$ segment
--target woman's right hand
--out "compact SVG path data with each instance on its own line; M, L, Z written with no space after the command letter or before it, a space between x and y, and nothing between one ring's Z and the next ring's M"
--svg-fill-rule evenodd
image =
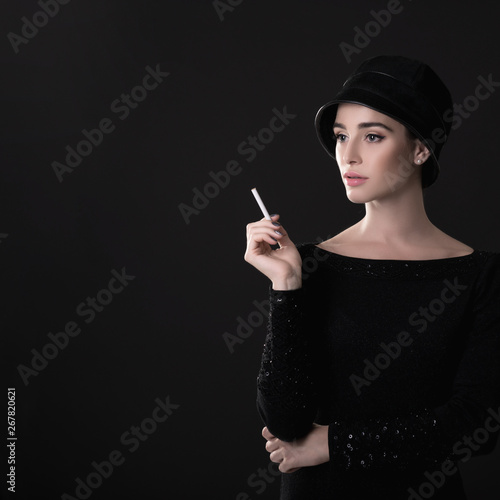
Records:
M275 290L290 290L300 288L302 284L302 259L297 249L282 226L277 226L273 224L281 217L277 214L271 217L271 221L265 218L247 225L247 247L244 256L244 260L252 265L270 279ZM280 244L280 248L273 250L270 245ZM277 234L275 230L280 231L281 235Z

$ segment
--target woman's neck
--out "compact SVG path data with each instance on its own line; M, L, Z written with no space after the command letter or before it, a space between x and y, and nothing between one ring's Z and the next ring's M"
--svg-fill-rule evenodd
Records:
M431 222L427 216L423 200L423 194L421 188L416 188L395 193L383 199L378 199L365 204L366 215L355 225L357 236L364 241L368 241L383 245L385 244L393 246L420 245L425 241L432 240L439 231Z

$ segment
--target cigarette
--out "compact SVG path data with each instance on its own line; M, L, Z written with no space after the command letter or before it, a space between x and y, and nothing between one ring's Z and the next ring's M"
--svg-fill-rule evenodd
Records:
M260 196L258 193L256 188L251 189L251 190L265 218L269 220L272 220Z

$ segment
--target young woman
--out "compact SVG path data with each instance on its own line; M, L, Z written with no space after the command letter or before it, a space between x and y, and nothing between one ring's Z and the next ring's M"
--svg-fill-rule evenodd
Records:
M404 57L380 56L365 61L347 80L334 99L317 111L316 126L320 142L337 163L348 200L366 205L363 219L325 242L293 244L278 215L248 224L245 260L272 280L269 286L270 308L267 332L257 384L257 407L265 425L262 432L271 461L278 463L281 473L281 500L302 499L466 499L457 463L493 451L500 427L500 253L472 248L444 233L427 218L422 192L436 180L439 172L438 157L451 129L452 99L445 85L428 65Z

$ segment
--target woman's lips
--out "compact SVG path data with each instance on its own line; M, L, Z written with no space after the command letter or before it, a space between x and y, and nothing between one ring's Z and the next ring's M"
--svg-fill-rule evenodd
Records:
M368 178L363 176L357 172L353 171L349 171L344 174L344 178L346 179L346 184L349 186L356 186L362 184L368 180Z
M356 186L360 185L364 183L369 179L367 178L354 178L346 177L346 184L349 186Z

